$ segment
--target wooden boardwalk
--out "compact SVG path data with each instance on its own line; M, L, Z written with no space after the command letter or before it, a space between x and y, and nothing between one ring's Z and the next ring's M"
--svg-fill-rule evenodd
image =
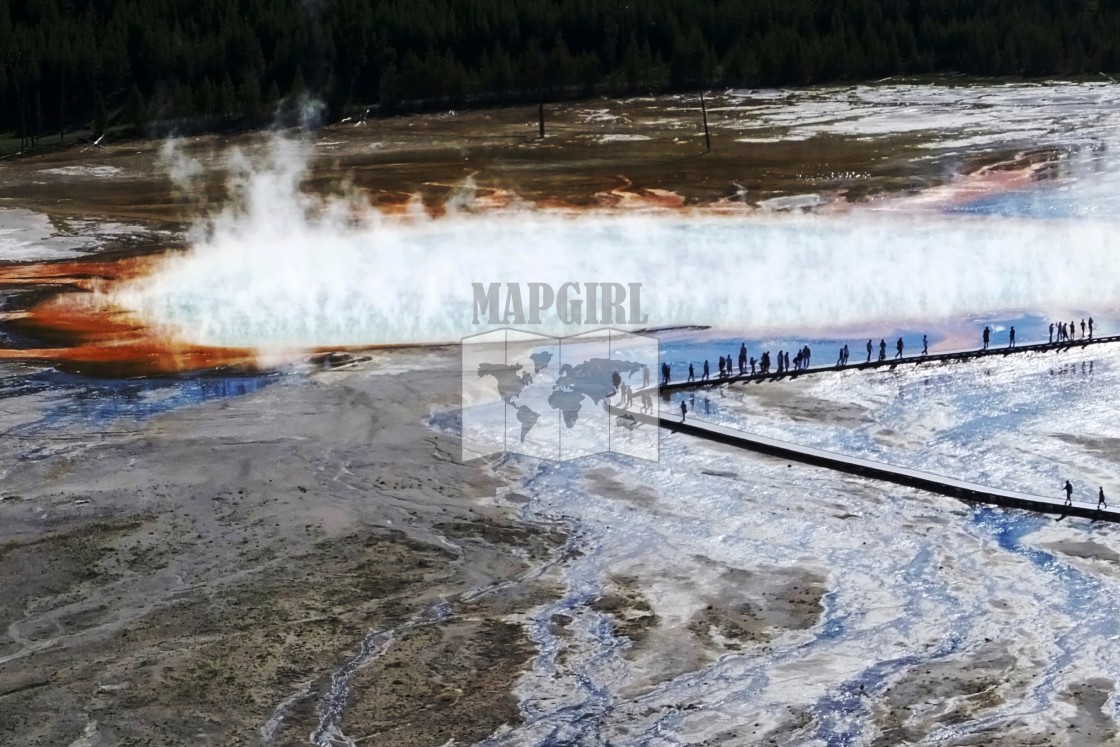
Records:
M1095 493L1091 504L1074 501L1072 506L1065 506L1061 486L1055 486L1055 497L1051 498L995 488L944 476L795 444L752 434L689 417L682 421L679 416L652 415L629 412L638 422L658 426L667 430L737 447L749 451L914 488L971 502L1023 509L1042 513L1066 515L1120 523L1120 510L1109 508L1098 511L1095 507ZM617 413L622 413L616 408L611 408Z
M721 378L710 378L705 381L674 381L656 388L666 397L672 392L741 383L757 383L797 378L816 374L852 370L893 369L898 366L938 363L952 363L984 358L1034 352L1058 352L1095 345L1120 342L1120 335L1056 343L1045 343L1027 344L1013 348L970 349L937 353L924 356L911 356L898 359L888 358L883 362L874 357L870 363L853 353L854 362L842 367L834 365L812 367L796 371L791 370L780 373L738 375ZM874 356L879 353L876 345Z

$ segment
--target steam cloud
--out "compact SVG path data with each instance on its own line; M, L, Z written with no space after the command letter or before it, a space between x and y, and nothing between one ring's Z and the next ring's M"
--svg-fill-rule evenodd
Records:
M491 328L473 324L472 283L640 282L648 326L702 324L737 330L825 328L870 322L945 319L986 312L1116 308L1120 295L1120 243L1115 224L983 217L919 217L858 211L845 215L739 215L586 213L576 216L526 208L479 214L457 211L433 220L418 210L406 218L385 217L359 198L320 198L299 191L307 157L301 142L280 139L262 165L235 154L231 159L233 202L222 213L194 227L192 251L163 260L154 273L118 289L114 302L194 343L272 349L452 341ZM551 314L540 332L568 334L584 330L564 327Z

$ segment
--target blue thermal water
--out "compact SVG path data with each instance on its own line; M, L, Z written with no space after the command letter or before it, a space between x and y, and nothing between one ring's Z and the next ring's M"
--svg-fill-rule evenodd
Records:
M142 421L170 411L214 400L251 394L281 379L284 373L244 375L195 375L169 378L111 379L93 378L63 373L47 369L35 370L14 366L5 368L0 375L0 400L17 397L39 397L42 401L38 406L36 417L29 422L8 429L5 434L11 438L28 438L42 433L89 430L95 433L112 428L117 421ZM39 448L32 448L21 453L23 459L34 459L41 454ZM52 447L47 442L41 449L49 451Z

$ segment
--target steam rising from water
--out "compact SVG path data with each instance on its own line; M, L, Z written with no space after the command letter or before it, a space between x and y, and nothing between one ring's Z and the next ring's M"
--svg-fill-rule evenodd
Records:
M1115 307L1120 299L1120 245L1115 224L955 216L911 216L856 211L848 214L783 216L592 212L574 215L525 208L480 214L458 212L432 219L419 210L404 218L383 216L359 198L319 198L299 190L307 158L299 142L277 141L263 166L234 155L231 182L236 199L225 211L194 229L192 251L168 259L151 275L116 291L114 302L194 343L273 348L453 341L490 328L473 325L472 283L640 282L649 326L700 324L736 329L828 327L885 320L933 319L996 311ZM541 332L577 333L547 314Z

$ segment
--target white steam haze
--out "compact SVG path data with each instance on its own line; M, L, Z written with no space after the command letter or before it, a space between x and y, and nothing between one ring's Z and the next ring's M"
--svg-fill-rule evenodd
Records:
M909 215L855 210L846 214L816 215L585 212L576 214L522 208L476 213L456 211L435 219L417 209L405 218L384 216L359 197L321 198L299 190L308 157L301 141L277 140L263 164L231 156L233 201L222 213L198 223L192 233L193 249L164 259L150 276L125 284L114 293L113 302L193 343L268 349L448 342L494 327L474 324L472 283L521 283L609 282L642 284L641 307L650 327L697 324L744 331L766 329L807 330L880 321L937 320L1001 311L1047 311L1073 308L1114 309L1120 301L1120 242L1116 223L991 217ZM590 329L562 325L554 313L545 313L539 332L571 334ZM179 176L188 180L196 175L188 165Z

